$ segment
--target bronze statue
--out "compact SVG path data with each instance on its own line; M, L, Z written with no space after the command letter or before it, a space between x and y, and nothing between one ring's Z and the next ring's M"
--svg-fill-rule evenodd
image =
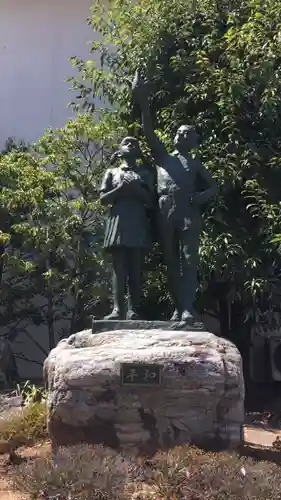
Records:
M118 151L112 156L111 163L122 161L120 165L108 169L105 173L100 190L100 199L102 204L110 206L107 221L104 242L104 248L111 252L113 268L113 300L114 304L113 311L104 319L113 320L122 320L126 318L133 320L139 319L139 314L141 282L144 259L146 250L151 246L151 230L148 209L152 206L154 198L154 185L152 172L143 163L139 166L138 161L142 156L138 141L133 137L126 137L121 143ZM126 315L125 298L128 287L128 309Z
M197 283L197 270L199 251L199 240L202 224L200 205L204 204L215 194L216 186L209 171L203 165L200 160L195 158L192 154L192 150L198 146L198 133L189 125L180 126L175 136L174 141L175 150L172 154L168 153L164 145L157 136L153 128L149 104L148 82L137 71L133 85L133 96L141 107L143 130L157 165L157 188L159 204L158 228L162 243L164 256L166 263L170 287L175 306L175 310L171 319L175 321L184 321L192 324L194 320L193 305L196 297ZM197 191L198 181L205 185L206 189Z

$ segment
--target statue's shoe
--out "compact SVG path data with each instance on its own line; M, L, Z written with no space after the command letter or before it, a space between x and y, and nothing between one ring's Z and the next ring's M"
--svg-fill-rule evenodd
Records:
M127 320L131 320L136 321L134 320L139 320L141 319L139 315L133 310L129 310L127 313Z
M123 319L121 317L120 311L117 309L113 309L113 311L108 315L104 317L104 320L119 320Z
M194 323L195 319L193 315L190 311L186 310L182 312L181 321L191 325L195 324Z
M171 318L170 317L170 321L181 321L181 315L178 309L175 309L173 314Z

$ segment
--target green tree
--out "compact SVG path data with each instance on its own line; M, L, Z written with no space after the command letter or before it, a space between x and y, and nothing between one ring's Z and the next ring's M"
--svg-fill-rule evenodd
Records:
M130 0L112 0L108 11L102 1L96 1L92 9L90 23L99 40L92 43L93 60L84 61L74 58L72 63L79 69L79 82L74 80L73 85L78 94L80 106L93 111L94 98L99 97L115 106L115 118L121 126L141 136L139 121L139 111L131 100L130 83L138 65L145 70L153 89L151 104L155 119L155 127L168 147L172 147L171 140L178 125L186 122L195 126L203 137L199 153L217 180L220 190L215 203L204 214L204 230L201 241L200 291L199 308L211 310L219 317L224 334L245 319L257 320L269 307L264 305L269 301L271 312L279 307L280 273L280 248L275 235L280 232L280 216L281 106L281 4L280 0L235 0L231 1L199 0L141 0L133 4ZM155 274L147 292L153 302L155 292L165 299L168 290ZM155 279L160 285L155 291Z
M100 126L87 114L67 123L61 130L49 131L39 140L37 148L41 155L43 165L52 165L61 183L61 192L59 196L44 200L44 204L38 206L33 221L37 231L34 242L38 251L39 262L45 254L45 279L46 293L48 297L59 297L60 309L59 319L62 320L62 304L65 309L65 316L69 321L67 332L73 333L86 327L90 316L100 304L103 308L107 278L107 265L101 250L103 234L103 210L99 201L99 192L100 176L104 169L105 158L108 154L108 126L105 119ZM51 316L52 305L49 303L49 324L52 329L56 318ZM59 292L53 293L58 286Z
M53 348L59 338L82 329L89 325L89 316L99 309L103 312L106 306L107 290L107 263L101 252L103 217L103 211L99 201L99 190L100 176L103 171L105 159L110 152L109 144L113 137L105 118L99 125L87 114L68 122L62 129L47 131L35 146L33 154L42 172L49 171L57 189L50 195L46 194L33 206L25 220L12 227L21 240L21 250L23 257L28 255L29 277L27 286L32 298L36 295L36 303L31 319L37 325L43 324L47 326L49 338L49 349Z
M98 123L89 115L78 116L61 129L48 131L30 151L20 152L13 148L0 158L2 188L0 194L1 217L2 269L3 281L0 289L1 305L1 326L7 334L9 340L14 341L21 332L31 339L46 357L48 350L42 346L42 339L31 337L28 329L30 325L47 326L50 349L54 347L59 338L87 327L90 315L100 308L102 314L107 306L108 288L108 269L106 259L101 252L103 217L103 211L99 201L99 189L100 179L114 140L118 141L118 131L114 133L114 117L104 115L104 119Z
M18 298L22 299L24 295L21 289L21 279L32 269L32 265L23 252L24 238L19 234L18 229L24 227L34 209L47 197L53 196L60 188L53 173L42 169L36 157L30 153L13 151L5 156L4 154L0 159L0 181L1 185L0 196L0 232L1 254L1 307L7 302L7 307L5 311L8 315L2 314L2 323L13 317L15 313L13 308L15 303L9 295L8 284L16 280L19 287ZM16 285L13 291L16 293Z
M8 343L14 341L20 331L25 331L27 322L33 317L34 313L33 299L35 294L32 277L33 269L33 264L29 257L30 248L25 250L25 235L18 230L23 228L29 219L32 212L45 198L52 196L60 190L56 179L52 173L42 169L39 164L38 159L30 152L22 151L13 147L0 157L0 234L1 256L0 317L1 335Z

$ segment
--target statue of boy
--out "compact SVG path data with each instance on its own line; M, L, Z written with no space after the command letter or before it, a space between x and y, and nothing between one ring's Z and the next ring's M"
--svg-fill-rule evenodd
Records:
M158 230L162 241L164 256L166 263L171 292L175 306L175 310L171 320L176 321L180 320L193 324L194 320L193 305L196 297L197 283L197 269L199 253L199 240L202 224L200 205L204 204L216 193L216 186L209 171L203 165L199 159L194 158L191 152L198 144L198 133L189 125L180 126L174 139L175 150L172 154L168 153L164 145L154 132L149 105L148 84L137 70L133 85L133 96L141 107L143 129L149 146L157 164L157 187L159 206ZM206 189L198 192L198 181L205 184Z
M152 172L144 164L139 165L138 160L143 158L137 139L133 137L127 137L122 140L118 151L112 156L111 163L115 164L117 160L123 160L120 165L110 168L106 171L100 189L100 199L102 204L110 206L106 226L104 244L104 248L111 252L113 268L113 311L104 319L115 320L129 319L134 320L139 319L139 313L141 290L141 282L145 253L150 247L152 242L151 235L151 227L148 212L154 201L154 185ZM128 308L126 316L125 299L128 284Z

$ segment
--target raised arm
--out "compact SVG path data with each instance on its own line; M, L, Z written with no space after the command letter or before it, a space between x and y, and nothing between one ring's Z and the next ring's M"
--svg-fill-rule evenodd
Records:
M132 86L133 96L140 107L141 111L143 130L149 146L151 150L152 154L156 160L162 157L166 152L165 147L158 137L154 130L153 125L149 104L148 95L147 84L141 76L137 70L135 76Z

